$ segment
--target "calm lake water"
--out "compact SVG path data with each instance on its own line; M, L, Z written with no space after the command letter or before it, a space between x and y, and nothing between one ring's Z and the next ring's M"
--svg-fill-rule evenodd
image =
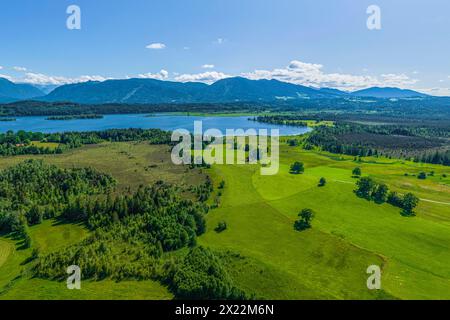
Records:
M309 128L267 124L254 121L248 120L249 117L225 117L170 115L164 114L149 116L142 114L127 114L125 115L106 115L101 119L88 119L57 121L47 120L45 116L23 117L17 117L16 121L6 122L0 122L0 132L4 133L9 130L16 131L20 130L49 133L75 131L99 131L109 129L139 128L148 129L155 128L170 131L178 129L185 129L193 132L194 126L194 121L202 121L203 125L203 131L212 128L220 129L225 135L225 129L268 129L270 134L270 129L280 129L280 135L300 135L312 130Z

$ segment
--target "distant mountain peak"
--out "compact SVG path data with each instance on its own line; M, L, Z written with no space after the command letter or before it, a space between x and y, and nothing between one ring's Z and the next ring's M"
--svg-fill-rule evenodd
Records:
M428 95L415 91L407 89L402 89L394 87L372 87L369 88L353 92L352 95L360 97L364 97L383 98L387 99L390 98L415 98L419 97L421 98L428 97Z
M46 95L42 91L32 85L28 84L17 84L5 78L0 78L0 102L10 102L40 97Z

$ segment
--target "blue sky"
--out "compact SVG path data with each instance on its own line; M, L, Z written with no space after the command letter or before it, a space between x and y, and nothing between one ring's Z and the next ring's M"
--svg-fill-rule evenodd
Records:
M59 0L15 0L1 3L0 8L0 67L0 74L17 82L44 83L56 84L97 79L136 77L146 77L166 80L211 82L224 77L240 75L252 78L273 78L313 86L327 86L350 90L376 85L411 88L433 93L450 95L450 40L450 1L445 0L266 0ZM382 30L368 30L366 9L373 3L381 8ZM67 7L74 4L81 8L81 30L66 29Z

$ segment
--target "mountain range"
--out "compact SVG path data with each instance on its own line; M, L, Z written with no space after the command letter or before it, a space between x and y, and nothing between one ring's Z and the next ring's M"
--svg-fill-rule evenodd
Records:
M386 87L382 88L378 87L374 87L366 89L360 90L352 93L353 96L362 97L388 98L423 98L428 96L428 95L411 90L406 89L402 89L390 87Z
M0 78L0 102L3 103L11 102L19 100L24 100L36 98L46 94L34 86L29 84L17 84L10 81L4 78Z
M153 79L137 79L109 80L101 82L94 81L64 85L54 88L44 87L38 88L28 84L16 84L8 80L0 78L0 102L7 102L31 99L50 102L58 102L62 101L86 104L121 103L128 104L181 103L209 103L252 102L291 101L309 99L329 99L347 97L369 97L385 99L390 98L424 98L428 96L415 91L396 88L384 88L374 87L350 93L330 88L317 89L276 80L252 80L240 77L221 79L210 85L197 82L180 82L164 81Z

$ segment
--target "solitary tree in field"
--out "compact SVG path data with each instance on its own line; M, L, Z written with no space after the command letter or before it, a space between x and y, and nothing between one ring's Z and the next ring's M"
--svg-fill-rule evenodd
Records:
M304 172L304 164L301 162L295 162L295 163L291 165L290 170L291 173L295 174L299 174Z
M315 212L311 209L303 209L298 215L300 219L298 220L294 223L294 228L298 231L302 231L311 228L311 222L315 216Z
M427 174L424 172L420 172L418 175L418 179L425 180L427 178Z
M327 182L325 178L323 176L319 181L319 182L318 186L321 187L325 186Z
M226 230L227 228L227 223L224 221L220 221L215 229L216 232L219 233L220 233Z
M362 175L362 171L360 167L356 167L352 172L353 176L358 177L360 177Z
M414 210L417 206L419 202L419 198L413 194L411 193L409 193L404 196L402 203L403 208L406 214L411 215L414 213Z

